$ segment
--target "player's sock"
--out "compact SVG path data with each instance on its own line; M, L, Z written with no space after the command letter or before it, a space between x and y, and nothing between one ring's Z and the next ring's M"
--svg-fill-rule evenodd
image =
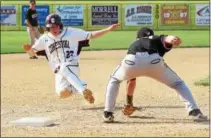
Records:
M127 101L127 105L133 105L133 96L127 95L126 100Z

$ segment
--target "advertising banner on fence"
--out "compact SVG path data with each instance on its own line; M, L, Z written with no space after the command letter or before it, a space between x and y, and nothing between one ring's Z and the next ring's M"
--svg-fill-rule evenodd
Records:
M66 26L83 26L84 24L83 17L84 19L84 12L83 14L84 6L82 5L57 5L56 8L56 13L60 15L62 19L62 21L65 27Z
M1 26L16 26L17 19L15 18L17 18L16 13L17 13L16 6L11 6L7 5L9 6L4 5L4 6L1 5L0 13L1 15L0 14L1 20L0 18L1 24Z
M196 5L195 17L196 21L196 25L209 25L210 23L210 8L209 4L196 4L195 7Z
M116 5L112 5L102 6L96 5L98 6L92 6L91 9L91 16L92 20L91 24L94 26L106 25L110 25L113 24L118 23L118 6Z
M189 5L185 4L184 5L178 4L173 4L175 5L169 4L165 4L161 5L161 25L188 25L189 23Z
M38 16L38 21L41 26L45 26L45 20L46 18L49 14L49 6L47 5L40 5L38 6L37 4L36 9ZM23 7L22 5L22 18L21 23L22 21L22 26L26 26L25 21L25 16L27 11L29 7L29 6L24 5Z
M125 25L128 26L138 26L143 25L152 26L153 24L153 9L152 5L126 5L125 10Z

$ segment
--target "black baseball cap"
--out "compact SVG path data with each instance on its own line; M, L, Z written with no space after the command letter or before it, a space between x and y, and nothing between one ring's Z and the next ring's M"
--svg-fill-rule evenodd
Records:
M30 3L34 2L35 3L37 2L34 0L30 0Z
M139 29L137 33L137 38L140 38L154 35L154 31L151 29L147 27L142 27L144 28Z

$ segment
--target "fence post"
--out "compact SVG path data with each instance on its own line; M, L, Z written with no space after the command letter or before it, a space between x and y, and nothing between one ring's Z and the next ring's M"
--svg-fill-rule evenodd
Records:
M86 5L86 15L85 13L86 19L86 30L88 30L89 26L88 28L89 22L89 13L88 15L89 8L87 2Z
M123 17L124 13L122 13L126 11L123 11L123 5L121 0L120 2L120 9L121 7L120 12L120 14L121 18L120 16L121 22L121 31L123 31L123 24L124 20L123 22L124 18Z

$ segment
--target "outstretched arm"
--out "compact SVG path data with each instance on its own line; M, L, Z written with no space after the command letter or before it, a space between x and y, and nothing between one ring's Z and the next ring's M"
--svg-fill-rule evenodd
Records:
M32 46L28 44L24 44L23 46L23 50L24 49L27 54L28 52L28 55L32 56L36 56L38 51L42 51L45 50L44 47L44 43L42 38L41 37L37 40L36 40L34 45ZM38 54L40 54L39 52Z
M121 24L117 23L119 24L114 24L104 29L96 31L92 31L91 33L91 37L90 38L92 39L97 38L104 35L105 34L113 30L119 26Z

